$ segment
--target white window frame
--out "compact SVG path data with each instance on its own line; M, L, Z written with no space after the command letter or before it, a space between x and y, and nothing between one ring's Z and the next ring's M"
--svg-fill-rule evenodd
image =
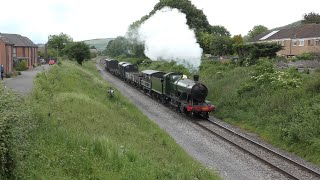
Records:
M304 40L303 39L299 39L299 46L304 46Z
M13 57L17 57L17 51L16 47L13 47L12 51L12 55Z
M296 40L292 40L292 42L293 46L297 46L298 45L298 41Z

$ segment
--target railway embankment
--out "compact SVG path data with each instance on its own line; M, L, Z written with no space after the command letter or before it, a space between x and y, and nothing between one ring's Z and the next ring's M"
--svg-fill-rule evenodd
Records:
M115 93L111 96L106 92L111 85L102 80L93 63L89 61L82 66L65 60L60 66L56 65L52 66L49 71L36 75L33 91L24 106L19 109L14 109L15 98L1 105L11 112L27 110L29 118L21 118L21 123L29 124L26 131L24 126L19 126L20 130L25 130L26 137L20 140L26 143L16 143L7 151L7 155L13 155L17 152L24 152L18 157L9 159L10 169L4 171L4 178L41 179L64 179L68 178L85 179L206 179L218 179L214 172L205 168L191 157L169 136L155 124L151 121L115 89ZM1 90L1 97L5 96L5 92ZM9 111L0 111L7 113Z

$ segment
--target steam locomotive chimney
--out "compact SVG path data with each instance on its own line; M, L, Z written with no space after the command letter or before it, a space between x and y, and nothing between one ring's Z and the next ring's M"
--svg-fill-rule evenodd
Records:
M199 80L199 75L194 75L194 77L193 77L195 82L198 82Z

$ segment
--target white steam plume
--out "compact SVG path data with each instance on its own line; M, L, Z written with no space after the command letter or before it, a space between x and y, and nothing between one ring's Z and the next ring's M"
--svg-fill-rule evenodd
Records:
M168 7L164 7L142 24L138 31L140 40L145 43L145 55L154 61L159 60L165 60L169 61L173 60L177 62L178 64L182 64L187 67L191 67L197 70L201 62L202 50L197 42L194 31L190 29L187 24L187 20L185 14L176 9L172 9Z

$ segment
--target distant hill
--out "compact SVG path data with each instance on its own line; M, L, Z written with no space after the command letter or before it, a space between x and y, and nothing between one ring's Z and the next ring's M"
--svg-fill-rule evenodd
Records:
M84 42L90 46L92 46L92 45L96 47L99 50L104 50L108 44L109 42L110 41L116 39L114 38L98 38L100 39L84 40Z
M301 24L302 26L302 20L298 21L297 21L293 23L280 27L275 28L270 31L273 31L278 30L287 29L300 26Z

